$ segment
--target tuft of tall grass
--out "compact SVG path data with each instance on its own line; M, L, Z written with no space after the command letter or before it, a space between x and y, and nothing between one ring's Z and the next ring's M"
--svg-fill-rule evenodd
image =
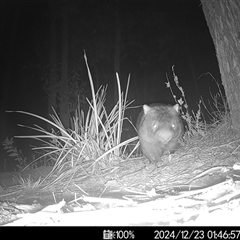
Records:
M122 150L125 145L139 138L137 137L131 138L124 142L120 142L121 138L122 128L124 120L130 121L124 115L126 109L132 102L127 102L127 95L129 86L130 78L128 80L125 95L121 92L120 80L117 73L116 75L118 87L118 101L109 114L105 108L106 92L107 88L101 86L95 94L94 86L87 60L86 53L84 56L88 72L92 95L92 100L86 99L90 107L85 115L79 103L74 115L70 120L71 126L68 130L65 128L55 110L53 109L54 114L50 115L52 121L38 115L32 113L21 111L14 111L16 112L29 115L42 120L48 123L53 127L51 132L35 124L31 127L18 124L20 126L29 128L40 133L32 136L15 136L19 138L29 138L38 140L43 144L42 146L33 148L33 150L40 150L44 152L44 154L36 159L30 164L32 164L42 158L49 158L55 161L55 163L51 171L45 179L42 179L42 182L50 178L57 173L58 177L50 184L52 185L55 183L67 178L72 179L78 170L82 170L82 174L88 174L94 172L98 163L102 169L103 165L106 169L115 160L119 160L122 154Z

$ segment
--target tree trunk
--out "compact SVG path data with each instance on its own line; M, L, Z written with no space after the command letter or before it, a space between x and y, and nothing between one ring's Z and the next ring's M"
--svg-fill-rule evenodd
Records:
M15 97L9 94L14 70L15 66L14 65L14 60L16 45L17 38L16 36L19 18L19 12L16 8L12 8L11 17L6 16L10 13L9 4L1 3L0 16L0 22L1 34L0 41L2 47L5 47L1 51L1 57L4 61L1 63L2 69L1 76L0 99L0 139L1 143L8 137L12 136L12 131L9 131L9 126L8 119L9 113L4 112L7 110L20 110L18 109L9 109L9 103L10 99ZM8 30L4 29L4 26L8 26ZM4 157L0 156L2 159ZM18 101L17 99L14 101Z
M114 98L114 104L116 104L118 100L118 88L116 78L116 71L119 75L120 78L120 50L121 38L121 34L119 14L119 10L120 4L119 0L116 0L115 21L116 25L115 30L116 30L115 35L115 44L114 61Z
M49 79L48 98L48 113L51 114L53 113L52 108L53 107L56 111L57 109L57 98L58 84L57 65L56 67L57 59L57 40L56 21L56 13L55 15L56 9L53 7L55 6L51 6L52 11L51 16L51 23L50 27L51 39L50 58L50 74Z
M65 128L69 128L69 124L68 103L68 92L69 94L68 85L68 14L69 12L67 8L66 8L63 3L62 10L62 50L61 69L60 93L59 91L60 98L60 105L59 103L60 111L60 117L61 121Z
M240 33L239 29L240 23L240 0L229 0L225 1L215 0L201 0L204 14L212 37L214 42L222 80L223 85L225 89L227 100L229 107L232 121L232 125L234 129L240 131L240 63Z

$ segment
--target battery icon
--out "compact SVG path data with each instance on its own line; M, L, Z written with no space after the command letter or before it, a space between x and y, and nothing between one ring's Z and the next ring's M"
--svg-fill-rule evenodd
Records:
M113 239L113 231L109 230L104 230L103 233L103 238L104 240L107 239L108 240L109 239Z

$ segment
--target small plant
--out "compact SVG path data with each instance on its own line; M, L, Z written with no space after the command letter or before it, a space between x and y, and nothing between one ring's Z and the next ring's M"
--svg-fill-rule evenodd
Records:
M40 188L38 187L41 186L41 180L42 180L40 176L37 180L32 180L30 176L28 178L24 178L19 175L19 179L18 177L17 180L19 183L20 187L27 191L31 191L32 190Z
M178 100L175 94L174 95L169 79L166 83L166 87L170 89L172 95L175 101L180 107L180 113L182 117L186 123L189 130L185 133L189 136L199 135L204 136L206 132L207 125L203 118L202 117L201 110L201 106L202 102L200 98L198 105L198 110L195 114L193 111L190 113L188 105L183 88L180 86L178 78L175 73L174 70L174 65L172 68L173 75L173 79L175 84L181 93L182 97Z
M205 136L207 132L211 129L215 128L221 122L228 121L229 117L229 110L226 99L223 95L219 85L210 73L210 75L217 85L219 91L217 95L211 96L213 101L212 106L209 102L209 106L208 108L202 99L199 100L198 105L198 109L196 113L188 111L189 109L183 88L180 85L177 77L174 71L174 65L172 68L173 75L173 79L175 84L181 93L182 97L179 99L177 99L175 94L174 94L170 84L169 79L166 83L167 88L169 88L173 97L175 101L180 107L180 112L182 117L186 123L188 131L187 130L184 136L186 138L194 136ZM205 122L202 112L202 106L206 110L211 117L211 120L209 124Z
M4 150L6 150L10 157L13 157L16 162L16 166L18 171L23 169L27 164L27 157L24 156L21 150L18 150L17 147L14 146L14 141L12 137L9 141L8 136L3 142Z

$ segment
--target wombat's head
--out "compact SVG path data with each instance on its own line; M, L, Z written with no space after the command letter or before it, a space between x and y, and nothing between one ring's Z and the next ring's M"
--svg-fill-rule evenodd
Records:
M156 104L154 105L144 105L143 107L144 117L145 115L144 125L146 125L148 133L157 140L161 142L163 144L167 144L173 139L177 139L182 136L183 129L182 120L178 113L179 111L179 105L169 106L168 106Z

